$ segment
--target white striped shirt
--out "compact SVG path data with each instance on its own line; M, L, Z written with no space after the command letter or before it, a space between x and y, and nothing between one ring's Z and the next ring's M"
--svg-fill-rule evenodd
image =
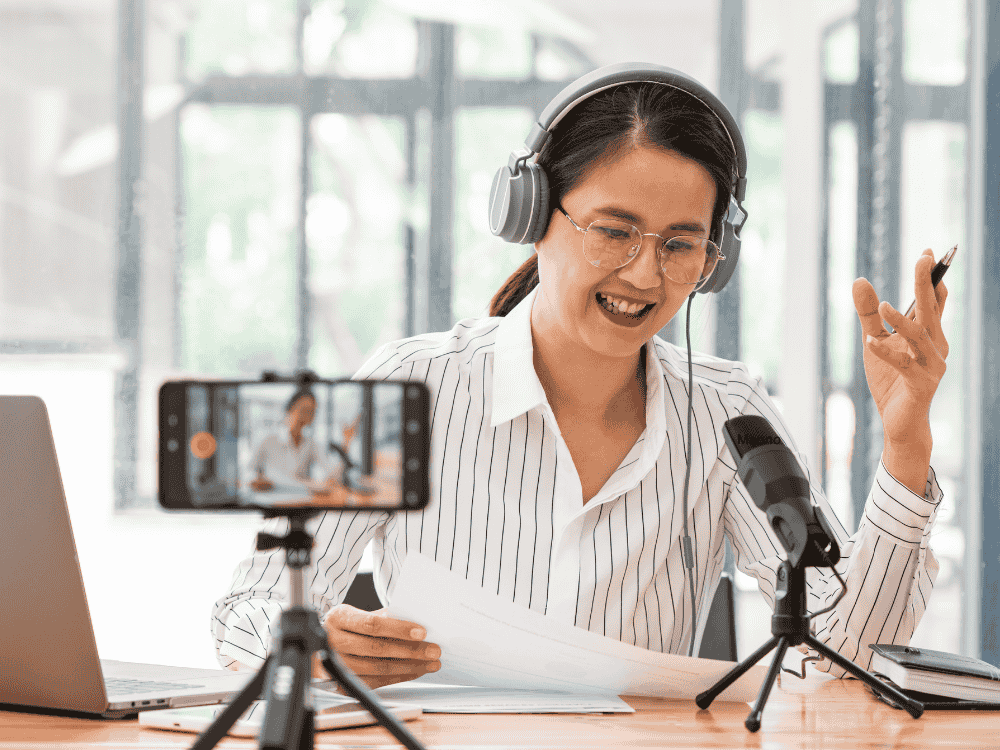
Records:
M424 334L382 346L354 377L421 380L431 389L431 500L426 510L391 513L372 511L328 512L309 521L316 540L309 583L311 604L323 614L343 600L369 541L373 541L375 586L382 602L388 604L408 550L418 550L504 599L586 629L654 651L686 654L694 626L682 557L681 495L685 471L687 360L685 351L654 336L646 358L646 429L600 492L584 505L580 480L533 366L530 312L534 291L505 317L462 320L447 332ZM863 667L869 666L871 643L908 643L925 609L939 567L927 540L942 495L931 471L923 498L899 483L880 464L858 530L850 539L811 476L811 494L836 531L843 558L837 566L849 589L836 608L812 621L818 638ZM695 636L696 652L724 562L724 538L728 537L739 569L755 579L773 610L776 570L786 555L734 470L736 465L720 433L725 420L743 414L763 415L789 447L795 444L760 381L749 376L744 364L696 354L694 358L693 460L689 496L689 527L694 547L696 610L702 614ZM269 648L271 629L287 596L288 578L282 551L254 552L237 567L230 592L214 605L212 631L221 665L259 667ZM807 574L809 611L825 609L841 588L829 569L809 568ZM841 669L825 659L818 667L840 676Z

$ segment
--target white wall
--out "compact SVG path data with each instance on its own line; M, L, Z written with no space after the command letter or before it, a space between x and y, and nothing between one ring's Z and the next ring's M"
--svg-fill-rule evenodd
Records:
M718 45L718 0L703 0L699 3L688 0L630 0L624 3L613 0L589 0L585 4L575 0L546 0L548 4L592 32L589 40L578 40L579 46L599 65L623 62L650 62L676 68L696 78L713 91L717 91L719 58Z
M113 449L112 428L113 358L83 356L50 358L21 355L0 357L0 394L42 396L48 408L100 655L107 658L202 667L217 667L208 627L211 604L227 591L234 566L249 552L260 519L257 515L169 514L158 509L116 514L113 509L112 464Z

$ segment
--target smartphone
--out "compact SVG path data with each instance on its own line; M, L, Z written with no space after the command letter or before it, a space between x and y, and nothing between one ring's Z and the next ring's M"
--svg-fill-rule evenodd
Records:
M207 729L226 706L222 705L203 706L140 712L138 720L140 726L168 730L200 733ZM372 725L377 723L370 713L358 702L345 696L339 702L331 698L315 699L315 730ZM240 737L257 737L263 724L266 705L263 701L255 701L228 731L230 735ZM386 710L400 720L411 720L419 717L423 710L418 706L399 704L384 704Z
M421 382L337 379L300 382L288 380L256 381L167 381L159 390L159 500L161 507L177 510L280 510L289 508L411 510L426 507L429 499L429 390Z

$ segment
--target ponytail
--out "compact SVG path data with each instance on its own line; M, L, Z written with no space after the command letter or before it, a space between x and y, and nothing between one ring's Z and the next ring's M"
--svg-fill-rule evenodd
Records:
M532 291L539 282L537 253L533 253L504 283L491 300L489 314L494 317L504 317Z

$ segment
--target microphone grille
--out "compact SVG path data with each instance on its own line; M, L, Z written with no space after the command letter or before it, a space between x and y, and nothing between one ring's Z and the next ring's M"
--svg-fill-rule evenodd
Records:
M726 435L726 442L738 460L753 449L766 445L785 445L768 420L762 416L752 415L743 415L726 421L724 427Z

